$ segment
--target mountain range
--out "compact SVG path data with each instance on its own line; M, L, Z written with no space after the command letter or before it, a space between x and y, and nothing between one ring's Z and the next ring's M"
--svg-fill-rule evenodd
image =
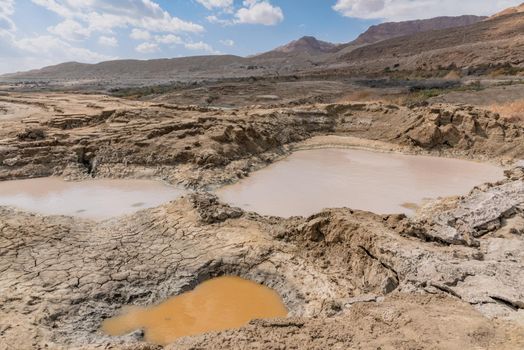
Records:
M302 73L320 74L327 71L348 74L369 74L393 67L402 70L434 70L441 67L469 68L473 67L510 65L521 69L524 64L524 4L508 9L489 18L476 16L440 17L424 20L385 23L372 26L353 41L341 44L329 43L310 36L303 37L268 52L249 57L242 57L231 55L200 56L169 59L141 60L120 60L89 64L70 62L31 71L5 75L3 79L107 80L189 80L197 78L208 79L229 77L233 78L254 76L283 75Z

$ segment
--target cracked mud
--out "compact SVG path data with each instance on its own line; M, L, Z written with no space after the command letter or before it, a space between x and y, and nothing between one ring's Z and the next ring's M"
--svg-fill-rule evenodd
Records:
M74 115L55 111L67 109L63 101L49 97L53 110L42 108L39 117L6 118L0 131L0 180L54 175L70 179L94 178L136 178L159 179L199 190L171 202L122 217L99 221L62 216L44 216L0 206L0 348L11 349L153 349L157 346L145 343L141 330L118 337L107 336L99 329L104 320L114 317L124 305L151 306L190 290L215 276L234 275L266 285L278 292L289 312L289 318L253 322L239 329L180 339L166 348L180 349L219 348L422 348L430 343L441 349L485 348L516 349L524 347L524 168L514 161L524 157L524 126L505 120L487 111L467 106L440 104L411 108L379 103L319 105L291 108L248 107L233 110L167 105L131 105L130 101L101 100L100 107ZM359 148L500 162L507 167L504 180L479 185L466 195L433 201L422 206L412 218L401 215L381 215L350 209L328 209L309 217L271 218L227 206L205 190L236 181L297 149L328 147ZM40 108L40 96L10 96L9 100Z

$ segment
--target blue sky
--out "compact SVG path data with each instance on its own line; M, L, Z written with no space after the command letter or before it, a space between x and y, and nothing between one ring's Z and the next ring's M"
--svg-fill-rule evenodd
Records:
M113 59L132 58L143 59L210 54L222 54L249 55L266 51L305 35L311 35L323 40L333 42L349 42L373 24L389 21L396 21L448 15L474 14L487 15L508 7L517 5L523 0L283 0L0 0L0 73L31 69L66 61L95 62Z

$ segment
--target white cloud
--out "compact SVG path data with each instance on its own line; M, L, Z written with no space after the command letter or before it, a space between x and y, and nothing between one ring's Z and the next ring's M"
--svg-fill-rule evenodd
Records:
M151 38L151 34L148 31L135 28L131 31L130 38L134 39L135 40L148 40Z
M144 42L136 47L135 50L140 53L153 53L159 51L159 46L155 43Z
M85 48L76 47L54 36L48 35L43 35L30 38L25 38L18 40L12 42L12 45L16 48L24 52L27 57L29 52L29 54L35 54L41 57L50 59L57 62L62 62L65 60L71 60L85 62L97 62L110 59L113 57L100 54L97 53Z
M267 1L251 0L245 0L243 6L247 6L238 10L235 15L236 19L235 22L238 23L255 24L272 25L276 25L284 20L284 16L283 12L280 7L274 6Z
M55 26L49 27L48 30L49 32L61 37L66 40L74 41L86 39L90 36L90 30L82 26L81 24L74 20L67 19Z
M117 47L118 45L118 41L116 37L101 36L100 38L99 36L98 43L101 45L109 47Z
M416 19L421 19L440 16L454 16L467 14L472 15L491 15L503 9L520 4L523 0L492 0L488 1L470 0L463 0L459 1L453 0L338 0L333 9L348 17L352 17L368 19L381 19L393 21Z
M215 15L209 15L211 16L207 16L206 18L210 23L223 25L225 26L234 24L234 21L229 19L223 19L219 18Z
M172 16L169 12L165 11L159 4L151 0L120 0L116 1L102 0L32 0L35 4L40 5L66 19L73 19L85 23L85 26L91 31L104 31L119 28L132 27L154 32L165 32L169 33L184 32L203 32L204 28L201 25Z
M215 8L227 9L232 7L234 2L233 0L195 0L199 3L208 9L211 10Z
M242 4L243 6L234 13L234 18L220 18L214 14L206 17L207 21L214 24L219 24L225 26L239 24L258 24L270 26L278 24L284 20L284 15L281 8L273 5L268 0L244 0Z
M10 17L14 14L14 0L0 0L0 31L6 30L7 31L12 31L16 29L14 22L12 21Z
M116 57L100 54L84 47L80 47L73 45L65 40L74 40L83 38L88 35L87 29L71 20L66 20L53 27L48 28L51 33L55 32L60 35L40 35L25 37L19 37L16 27L10 17L14 14L14 6L15 2L11 0L0 0L0 74L23 70L38 68L47 65L55 64L67 61L76 61L88 63L92 63L116 58ZM53 0L47 0L51 7L55 5Z
M220 42L221 44L227 46L232 47L236 44L235 43L234 41L230 39L225 39L227 40L220 40Z
M166 34L168 35L159 36L155 36L155 41L159 43L166 44L182 44L183 42L183 40L179 37L175 35L171 34Z

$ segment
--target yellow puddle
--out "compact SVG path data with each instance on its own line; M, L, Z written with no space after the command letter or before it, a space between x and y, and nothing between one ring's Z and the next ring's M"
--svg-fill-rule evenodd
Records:
M104 321L101 329L107 334L114 336L121 336L142 328L145 332L145 341L152 343L162 345L168 344L180 337L215 331L241 327L254 319L285 317L288 312L277 292L253 282L236 277L221 277L204 282L193 290L172 298L156 306L147 308L135 307L128 308L120 315Z

